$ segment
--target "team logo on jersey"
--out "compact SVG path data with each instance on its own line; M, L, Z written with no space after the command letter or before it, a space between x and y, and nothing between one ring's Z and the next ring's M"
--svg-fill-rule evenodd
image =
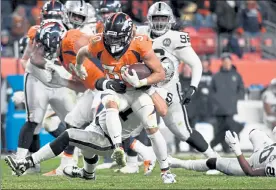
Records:
M171 42L172 41L168 38L167 38L163 40L163 45L167 47L170 46Z

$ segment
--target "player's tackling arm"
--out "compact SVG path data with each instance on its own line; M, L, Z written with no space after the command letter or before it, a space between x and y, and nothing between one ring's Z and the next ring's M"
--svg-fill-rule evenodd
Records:
M83 63L84 59L89 56L88 45L84 46L81 48L79 50L76 57L76 67L78 66L80 67Z
M250 166L248 162L245 158L243 154L242 154L238 156L237 157L237 158L242 169L246 175L251 176L266 176L265 171L265 169L263 168L254 169Z
M33 45L34 47L33 43L29 42L27 45L27 46L21 59L20 58L20 63L24 69L25 70L27 62L29 59L33 49Z

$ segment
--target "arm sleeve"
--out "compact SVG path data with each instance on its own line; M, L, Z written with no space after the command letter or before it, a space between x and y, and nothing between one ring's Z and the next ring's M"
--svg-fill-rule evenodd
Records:
M197 88L201 78L202 74L202 66L201 62L199 58L191 46L187 46L180 49L175 50L175 54L178 59L182 61L186 64L187 64L191 67L192 73L191 86L193 86Z

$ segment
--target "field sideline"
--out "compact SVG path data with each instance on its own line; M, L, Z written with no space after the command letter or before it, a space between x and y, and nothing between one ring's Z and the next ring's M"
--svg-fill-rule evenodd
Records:
M156 167L152 175L148 177L143 176L143 169L140 167L140 173L126 175L112 172L114 170L97 170L97 181L89 181L78 179L73 179L65 177L44 177L37 174L18 177L11 175L11 171L3 160L1 160L1 189L117 189L166 189L198 189L196 188L205 189L276 189L276 182L275 178L264 178L259 177L255 178L247 177L232 177L223 175L215 176L208 176L204 173L187 171L180 169L175 169L171 170L177 175L177 183L166 185L162 183L158 167ZM42 163L42 172L46 172L57 167L59 164L59 159L53 159Z

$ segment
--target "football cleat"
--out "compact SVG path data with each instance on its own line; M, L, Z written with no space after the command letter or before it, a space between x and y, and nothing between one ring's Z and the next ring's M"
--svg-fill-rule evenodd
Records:
M139 173L139 169L138 164L127 164L126 166L120 169L114 171L117 172L118 172L126 174Z
M32 162L31 158L28 157L23 159L18 159L18 160L11 157L12 156L7 156L5 159L5 160L8 165L13 171L17 176L21 176L26 170L34 166L33 162Z
M162 173L164 172L161 173L161 177L163 181L163 183L167 184L174 183L177 181L175 179L176 175L171 173L170 171L165 171L167 172Z
M63 173L67 176L73 178L80 178L88 180L95 180L96 178L95 173L90 173L86 172L83 168L80 168L76 166L67 166L63 169Z
M145 160L144 163L144 174L145 176L149 176L152 172L155 166L155 161L149 160Z
M117 147L114 151L111 157L111 158L115 160L119 167L123 167L126 166L126 160L124 151L121 147Z

